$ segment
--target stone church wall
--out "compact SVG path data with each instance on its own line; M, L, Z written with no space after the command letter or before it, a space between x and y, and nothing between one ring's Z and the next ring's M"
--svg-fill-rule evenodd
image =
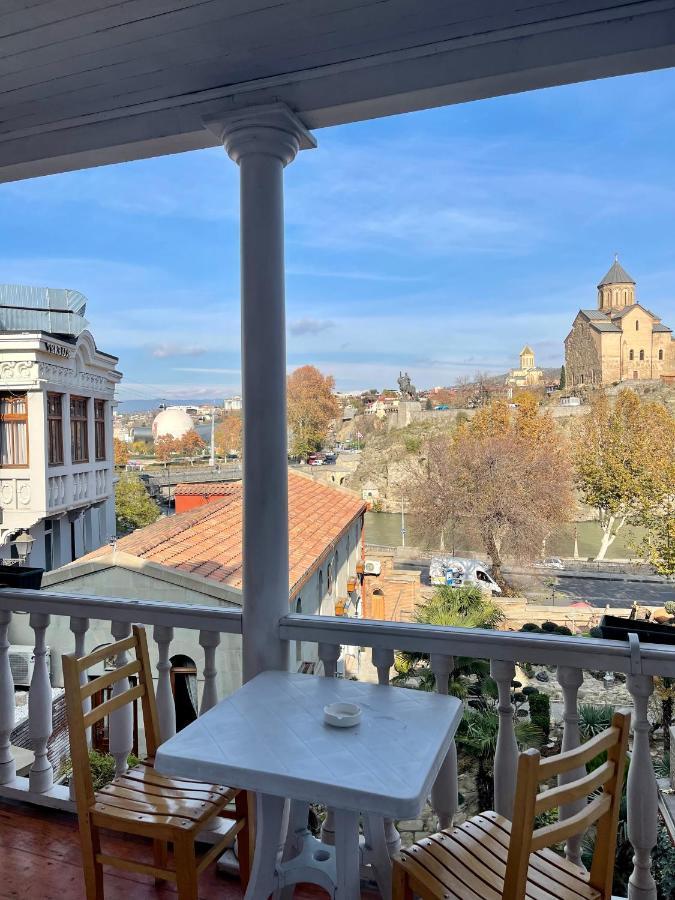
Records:
M565 342L565 360L567 383L569 388L601 382L602 372L600 356L590 328L581 317L577 317L572 329Z

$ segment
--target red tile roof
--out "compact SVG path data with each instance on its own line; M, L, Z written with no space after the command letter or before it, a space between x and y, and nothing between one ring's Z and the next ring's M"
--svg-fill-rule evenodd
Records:
M116 550L183 572L197 575L238 588L242 587L242 483L194 484L187 486L190 493L206 493L213 487L223 489L224 498L174 516L166 517L117 541ZM331 551L357 517L366 511L366 506L358 496L348 491L319 484L309 477L296 473L289 473L289 591L294 594ZM103 547L84 558L90 559L108 554L110 549Z
M241 491L241 486L240 482L209 482L207 483L183 483L176 485L174 492L174 496L196 495L201 496L227 496L233 494L240 495Z

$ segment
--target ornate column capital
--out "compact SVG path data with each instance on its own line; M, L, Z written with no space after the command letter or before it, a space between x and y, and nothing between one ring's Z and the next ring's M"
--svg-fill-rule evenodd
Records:
M230 158L237 163L247 154L259 154L271 156L280 160L284 166L293 161L299 150L316 148L317 142L313 135L295 113L285 103L275 103L246 108L204 118L204 125L215 134L222 143Z

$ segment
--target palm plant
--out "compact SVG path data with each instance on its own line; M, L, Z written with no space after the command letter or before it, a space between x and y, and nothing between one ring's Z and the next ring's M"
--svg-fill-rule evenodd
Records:
M416 623L436 626L478 628L493 628L504 619L503 611L475 585L454 588L442 586L436 589L431 597L416 606L412 617ZM391 683L409 687L412 679L418 689L433 690L435 686L435 677L429 666L429 654L401 652L396 657L395 666L397 673ZM467 657L455 658L455 665L449 677L449 693L463 699L468 694L467 677L474 676L482 686L489 678L489 662Z
M456 746L477 762L476 786L479 809L484 810L492 809L494 796L493 779L493 763L496 750L499 725L499 716L495 708L486 705L481 709L466 709L456 735ZM541 730L529 721L518 720L514 723L516 739L521 748L538 744L543 736Z
M578 710L579 720L579 730L582 741L586 741L600 733L611 726L611 722L614 714L614 707L608 704L599 705L589 704L579 704Z

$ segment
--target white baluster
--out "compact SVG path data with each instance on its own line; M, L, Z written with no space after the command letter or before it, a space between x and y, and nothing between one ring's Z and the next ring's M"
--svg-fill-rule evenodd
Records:
M132 703L126 703L120 708L112 712L109 717L109 752L115 758L116 775L125 774L128 768L128 757L133 748L133 707ZM112 622L110 631L117 642L131 635L131 625L124 622ZM114 683L112 690L112 698L116 697L130 688L129 678L123 678ZM121 668L129 662L128 653L124 651L116 655L116 668Z
M204 685L199 712L200 716L217 704L218 700L216 681L217 670L215 658L216 650L220 643L221 639L220 633L211 631L199 631L199 642L204 651L205 661L203 673L204 679Z
M339 644L334 644L319 642L318 647L318 655L323 664L324 670L324 677L333 678L336 676L337 668L337 662L340 656L341 648ZM322 825L321 834L321 840L325 843L331 845L335 845L335 820L334 811L329 808L326 813L326 816Z
M627 782L627 803L628 835L634 850L633 862L634 866L629 882L628 891L628 900L656 900L656 886L651 871L651 852L657 841L658 813L658 796L656 780L649 749L649 723L647 713L649 699L653 690L652 676L640 675L628 675L627 685L634 702L633 723L633 744Z
M15 761L11 751L11 744L10 739L15 723L15 698L13 681L9 657L9 646L8 632L12 616L11 612L3 610L0 613L0 784L5 784L13 781L16 775Z
M378 676L378 683L381 685L388 685L390 680L390 671L394 663L394 651L389 649L372 648L372 661L377 670Z
M337 672L337 662L340 656L341 648L339 644L332 644L319 642L318 647L318 655L323 664L325 677L335 677Z
M579 718L578 711L578 691L583 682L583 671L577 668L565 666L557 666L557 678L562 690L564 707L563 714L563 735L561 749L563 753L577 748L580 744ZM566 858L576 866L583 868L581 856L581 846L583 833L569 838L565 845ZM559 818L564 819L571 817L581 810L586 804L586 799L582 798L567 804L560 805ZM584 766L558 776L558 784L562 785L577 780L587 774Z
M444 829L450 827L458 806L458 790L457 751L454 738L445 759L440 769L432 789L431 796L432 807L438 818L439 828ZM454 667L454 657L438 654L430 654L430 665L435 677L437 693L448 696L449 676Z
M498 702L499 726L494 764L494 784L495 812L509 819L512 817L517 767L518 749L515 734L513 715L514 711L511 702L511 684L515 675L515 665L512 661L491 660L491 677L495 680L498 690Z
M155 625L153 635L158 647L158 661L157 665L158 675L156 694L156 701L158 713L160 736L160 742L166 741L176 733L176 720L175 705L171 685L170 645L174 635L173 627Z
M30 625L35 634L34 659L34 667L29 690L28 704L29 714L29 732L35 756L29 775L29 786L31 791L42 794L53 787L53 770L47 755L47 747L52 731L52 694L46 654L46 631L50 621L50 616L46 614L31 613L30 618Z

